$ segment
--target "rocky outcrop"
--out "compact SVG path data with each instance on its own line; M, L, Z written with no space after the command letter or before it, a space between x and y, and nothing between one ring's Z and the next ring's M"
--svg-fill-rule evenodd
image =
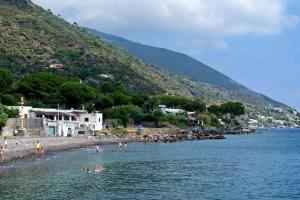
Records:
M194 127L196 128L184 129L186 130L181 130L172 134L168 133L151 134L143 135L142 137L144 141L155 142L163 142L167 143L168 142L172 143L177 141L188 140L214 140L225 139L224 135L219 132L218 132L216 128L198 127Z

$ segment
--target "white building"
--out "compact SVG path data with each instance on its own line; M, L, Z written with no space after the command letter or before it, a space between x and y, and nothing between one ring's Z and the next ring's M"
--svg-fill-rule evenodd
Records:
M103 114L101 113L84 113L79 116L79 120L81 125L82 127L82 125L90 131L94 131L93 132L97 131L101 131L103 127Z
M160 110L162 114L171 114L177 116L185 113L186 111L182 109L178 109L168 108L167 109L165 105L159 105Z
M7 108L18 109L20 113L20 118L27 119L43 119L43 127L47 135L58 136L66 136L70 135L83 134L88 132L93 133L96 131L101 131L102 129L103 117L102 113L89 113L85 110L73 110L75 109L67 110L56 109L42 108L34 108L27 106L11 106Z

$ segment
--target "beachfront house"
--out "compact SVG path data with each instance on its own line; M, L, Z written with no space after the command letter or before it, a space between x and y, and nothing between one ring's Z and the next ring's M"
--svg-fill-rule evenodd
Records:
M198 119L196 115L196 114L195 110L194 112L187 112L188 120L189 124L195 124L202 125L202 127L204 123L203 120Z
M101 131L103 127L103 114L101 113L86 113L79 115L79 119L81 128L82 131L82 128L86 128L85 129L94 133L96 131Z
M94 133L102 130L103 117L102 113L89 113L85 110L78 110L72 109L68 110L45 108L39 108L16 106L9 106L8 108L14 109L18 109L20 113L20 120L11 119L7 130L12 131L17 131L21 129L25 130L30 130L32 122L40 122L41 126L40 129L44 134L52 136L70 136L80 134L90 133Z

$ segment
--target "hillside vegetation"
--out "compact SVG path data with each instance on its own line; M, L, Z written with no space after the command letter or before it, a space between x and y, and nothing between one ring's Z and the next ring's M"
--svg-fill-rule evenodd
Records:
M221 105L213 105L208 107L199 99L191 100L184 97L165 95L153 95L145 93L127 93L122 83L109 80L104 81L100 84L92 87L88 85L69 78L65 78L52 73L40 72L31 74L14 83L11 72L0 68L0 85L6 85L6 88L0 88L0 130L6 123L9 117L15 117L19 116L19 110L11 110L1 105L16 105L22 95L25 105L30 105L36 107L54 107L79 109L83 108L90 112L100 111L104 113L105 119L117 119L116 126L121 125L126 127L132 119L136 125L144 122L152 125L150 126L161 127L171 125L184 127L198 125L199 119L206 125L211 125L223 128L222 124L219 120L221 117L224 122L229 122L226 116L229 114L233 116L238 116L244 114L245 109L243 104L236 102L228 102ZM160 105L164 105L170 108L184 109L183 111L179 111L176 115L168 114L164 111ZM193 112L188 115L188 111Z
M0 0L0 66L7 68L13 72L14 76L18 79L28 74L40 71L52 71L61 75L77 77L87 82L96 82L101 80L99 74L111 74L117 80L122 82L126 85L128 90L139 91L146 91L152 93L170 93L184 96L193 97L189 90L175 80L168 74L131 56L118 48L106 42L97 39L93 36L74 24L70 24L61 19L50 12L43 9L26 0ZM64 67L58 70L48 69L51 64L59 64Z
M28 0L0 0L0 67L8 69L12 72L15 80L19 80L27 75L42 71L47 72L51 72L79 82L79 79L92 86L98 86L103 80L102 75L112 75L114 81L121 82L125 87L126 92L144 92L155 95L162 94L166 94L185 97L189 99L199 99L209 104L217 103L219 104L233 100L239 100L247 104L262 106L270 104L277 105L283 105L268 98L253 92L251 94L246 88L239 90L229 90L217 84L213 85L209 82L201 82L195 77L189 77L182 75L171 74L163 69L158 65L147 64L141 58L132 56L127 52L109 42L97 38L92 34L80 27L75 23L71 24L52 14L50 10L47 11ZM178 57L173 59L179 64L183 64L185 58ZM218 76L211 75L211 80L219 80ZM59 66L59 68L50 68L51 65ZM164 57L158 57L159 59L164 60ZM153 56L158 55L153 52Z
M209 88L215 92L216 96L213 97L217 99L228 98L238 100L244 102L248 104L261 105L268 105L270 104L281 107L281 106L286 107L286 106L263 95L252 91L244 86L240 84L223 74L193 58L184 54L172 51L167 49L154 47L145 45L130 41L120 37L104 33L90 29L86 29L97 36L102 39L112 43L116 45L146 62L153 64L171 73L185 75L190 77L198 82L198 86L202 87L204 83L215 86L215 88Z

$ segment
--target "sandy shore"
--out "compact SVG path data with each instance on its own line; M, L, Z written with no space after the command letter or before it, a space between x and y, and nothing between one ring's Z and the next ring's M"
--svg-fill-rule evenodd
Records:
M125 137L120 138L115 136L106 136L99 138L82 136L70 137L23 137L11 139L8 140L8 148L5 150L2 161L0 161L0 165L2 165L13 160L20 159L26 157L35 156L35 145L38 140L41 144L41 145L45 147L45 154L56 151L68 150L68 149L85 147L100 144L104 144L124 142L133 142L140 141L137 136L134 136L137 128L128 128L129 135ZM170 133L178 131L177 128L145 128L143 134L157 134L161 132L164 133ZM4 138L0 136L0 145L4 147Z
M23 137L11 139L8 139L8 148L4 152L3 159L0 163L2 165L10 161L26 157L32 156L36 156L35 144L38 140L45 149L45 154L55 151L60 151L75 148L85 147L100 144L104 144L124 142L135 142L139 141L150 142L158 141L163 142L174 142L184 140L200 140L221 139L225 139L225 137L221 135L210 134L210 132L204 131L200 128L194 130L190 130L183 132L179 129L175 127L170 127L166 128L145 128L142 135L136 135L136 129L130 128L127 129L129 135L110 136L105 136L105 134L100 137L83 136L67 137ZM4 138L0 138L0 145L4 146Z
M35 145L38 140L45 149L45 154L56 151L60 151L75 148L85 147L100 144L105 144L123 142L133 142L137 140L130 138L126 138L108 137L99 139L92 137L86 137L83 136L79 137L38 137L22 138L8 139L8 148L4 152L3 159L0 163L2 165L13 160L31 156L35 156ZM4 146L4 139L0 138L0 145Z

